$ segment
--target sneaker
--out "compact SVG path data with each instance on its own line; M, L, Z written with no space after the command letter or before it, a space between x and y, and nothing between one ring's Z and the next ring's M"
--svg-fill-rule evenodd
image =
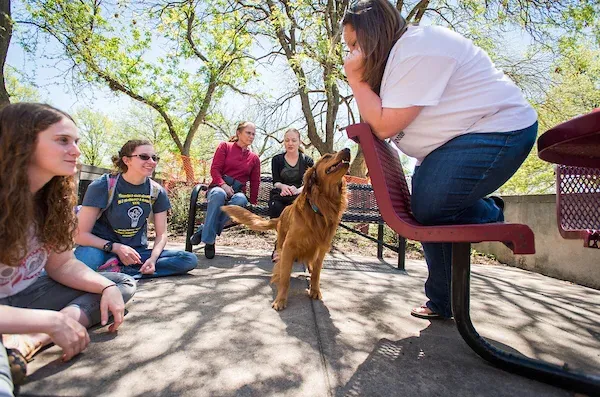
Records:
M208 244L208 242L205 246L205 257L208 259L213 259L215 255L215 244Z
M489 196L489 198L493 200L496 206L503 212L504 212L505 204L504 200L501 197L497 196Z
M201 224L198 228L196 232L190 237L190 243L193 245L199 245L201 242L202 232L203 228L203 224Z

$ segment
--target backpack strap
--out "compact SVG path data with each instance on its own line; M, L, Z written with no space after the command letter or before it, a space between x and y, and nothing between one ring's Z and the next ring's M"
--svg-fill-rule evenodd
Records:
M161 185L157 182L150 178L149 177L150 183L150 190L151 202L151 206L155 205L154 204L157 200L161 190ZM152 207L151 210L152 212Z
M97 217L98 220L103 213L107 210L113 201L117 183L121 173L115 175L111 174L105 174L101 177L106 180L107 186L108 198L107 203L105 208L101 209Z

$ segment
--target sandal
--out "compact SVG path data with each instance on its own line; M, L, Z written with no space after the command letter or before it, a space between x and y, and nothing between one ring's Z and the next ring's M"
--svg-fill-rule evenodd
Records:
M420 306L411 310L411 314L412 316L424 319L441 319L442 317L441 315L432 311L431 309L424 305Z
M43 347L41 342L34 343L29 336L21 334L6 334L2 336L2 342L6 349L16 350L22 357L27 363L33 360L34 355L38 353L41 349Z
M9 348L6 349L12 380L14 387L24 384L25 380L27 376L27 362L25 358L18 350Z

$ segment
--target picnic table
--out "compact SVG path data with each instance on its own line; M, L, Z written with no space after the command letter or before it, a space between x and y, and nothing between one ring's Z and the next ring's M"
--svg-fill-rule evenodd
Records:
M585 248L600 248L600 108L592 112L578 117L558 125L547 131L538 139L538 156L543 160L556 164L557 221L560 233L564 239L583 239Z

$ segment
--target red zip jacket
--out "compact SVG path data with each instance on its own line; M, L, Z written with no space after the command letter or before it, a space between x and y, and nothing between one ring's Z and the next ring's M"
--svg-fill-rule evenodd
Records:
M248 149L243 149L235 142L221 142L218 146L214 154L211 166L211 174L212 180L209 188L219 186L224 183L223 178L223 174L238 180L244 184L243 192L246 193L246 183L250 180L250 203L257 204L260 180L260 161L259 157Z

